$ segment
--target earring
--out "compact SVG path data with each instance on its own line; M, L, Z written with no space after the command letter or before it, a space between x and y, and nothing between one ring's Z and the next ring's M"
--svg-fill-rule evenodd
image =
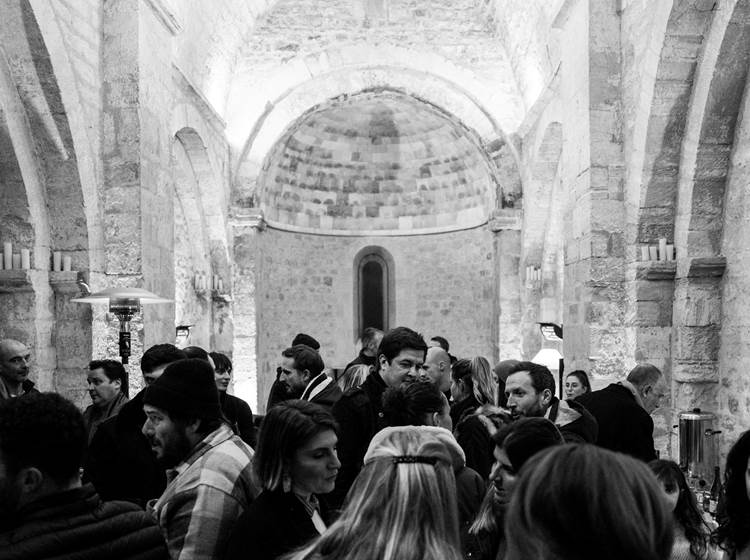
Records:
M282 476L282 488L284 493L289 493L291 490L291 486L292 482L291 477L288 472L284 472Z

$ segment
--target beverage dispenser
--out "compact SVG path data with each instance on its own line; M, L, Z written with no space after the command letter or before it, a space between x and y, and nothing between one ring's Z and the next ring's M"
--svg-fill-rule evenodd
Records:
M714 476L714 469L718 464L718 448L716 435L721 432L714 430L715 414L703 412L698 407L691 411L679 413L679 448L680 466L685 473L688 480L688 484L696 490L707 490Z

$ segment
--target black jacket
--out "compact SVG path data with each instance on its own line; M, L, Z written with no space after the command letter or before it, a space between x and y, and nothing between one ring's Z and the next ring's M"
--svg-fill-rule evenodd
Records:
M141 431L146 418L143 408L143 390L120 409L119 414L100 424L89 447L84 466L84 480L93 483L103 500L124 500L133 502L143 506L151 499L158 498L166 487L166 477L164 469L157 461L146 438Z
M385 426L383 415L382 396L386 389L386 385L378 372L372 372L360 387L349 390L333 406L332 412L339 425L338 444L338 455L341 465L336 481L336 489L329 496L330 504L336 508L341 505L348 491L362 467L363 459L372 437Z
M343 371L345 372L350 367L356 365L366 365L374 367L376 363L376 356L369 356L363 353L363 350L360 350L359 355L346 366Z
M331 379L325 387L311 398L308 397L308 393L312 394L317 386L323 382L329 379L325 374L319 374L304 391L302 397L306 400L320 405L331 411L336 402L340 399L343 393L336 382Z
M82 487L44 497L22 508L15 517L13 526L2 528L0 535L0 560L23 560L62 559L91 560L114 559L166 560L168 556L163 538L159 530L147 514L135 505L127 502L102 502L90 484Z
M656 454L654 449L653 432L654 427L653 420L648 412L639 405L631 391L625 386L616 383L610 385L603 389L579 396L575 401L585 406L598 421L599 429L597 445L615 451L625 453L647 462L656 459Z
M264 490L238 519L229 541L225 560L274 560L282 555L308 543L319 535L312 522L311 518L301 501L292 493L284 493L280 489L275 491ZM328 525L328 514L324 502L320 500L321 509L320 513L323 520Z
M553 397L549 408L547 412L546 417L556 425L560 431L566 443L596 443L598 434L598 423L594 416L577 400L564 400L560 401L557 397Z
M249 405L243 400L235 396L219 391L221 409L232 430L246 443L254 449L256 447L257 439L256 431L253 414Z

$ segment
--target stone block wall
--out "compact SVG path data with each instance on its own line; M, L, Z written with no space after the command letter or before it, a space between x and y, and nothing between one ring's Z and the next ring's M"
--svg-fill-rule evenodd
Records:
M465 231L424 236L386 237L341 237L299 234L269 229L257 234L258 256L255 271L258 342L257 384L259 404L264 405L282 351L299 331L309 333L321 342L321 353L327 366L341 368L356 355L355 344L357 336L353 314L355 293L355 257L362 248L369 246L382 247L392 256L395 268L395 302L390 326L408 325L428 337L440 334L451 342L451 353L461 357L483 355L493 362L497 360L497 334L491 325L497 324L497 311L493 304L497 280L494 256L494 234L485 227ZM244 281L241 275L236 279L238 292ZM245 365L238 362L237 369L244 369Z

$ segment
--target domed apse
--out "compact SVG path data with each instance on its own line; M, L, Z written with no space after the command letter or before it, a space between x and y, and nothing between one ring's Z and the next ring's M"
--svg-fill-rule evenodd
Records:
M333 101L309 112L288 129L267 157L260 179L260 204L269 225L284 229L342 234L427 232L458 230L477 226L486 222L494 190L488 159L466 128L431 105L402 93L381 91L362 93Z

